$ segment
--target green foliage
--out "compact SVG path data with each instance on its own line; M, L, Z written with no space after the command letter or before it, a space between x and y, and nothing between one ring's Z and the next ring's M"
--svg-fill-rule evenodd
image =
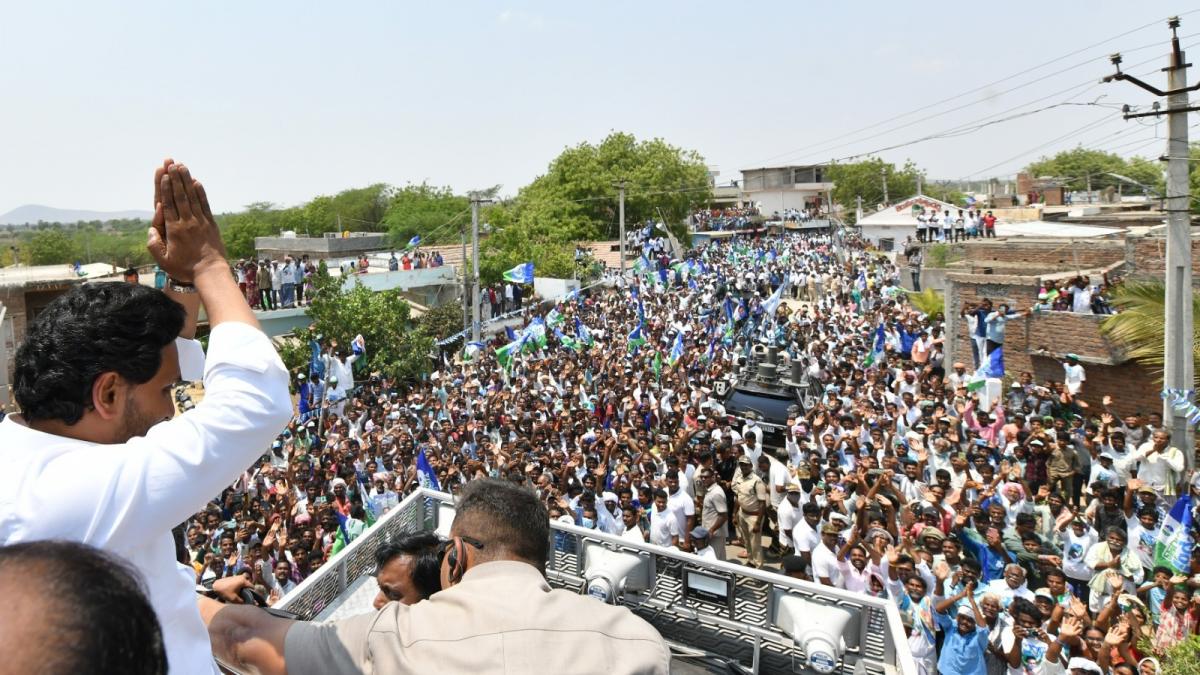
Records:
M388 231L391 244L402 249L414 235L421 235L423 244L447 243L459 240L459 227L447 224L454 223L469 223L470 198L466 196L455 195L449 187L438 188L424 184L410 185L392 191L382 220Z
M410 320L410 307L398 290L373 292L357 282L348 290L343 287L343 278L330 276L322 267L314 278L316 296L306 313L314 320L309 327L296 330L295 336L299 343L288 346L280 351L290 369L304 371L308 360L307 345L314 336L320 334L327 343L331 340L348 347L356 334L363 334L367 347L367 368L390 376L406 379L413 378L429 370L433 339Z
M1159 659L1161 668L1158 675L1200 675L1200 636L1191 635L1167 650L1166 655Z
M961 248L944 243L935 243L929 245L924 248L924 266L928 268L934 268L938 269L947 267L949 264L962 258Z
M1106 317L1101 324L1102 332L1113 341L1124 345L1130 357L1152 368L1161 376L1165 360L1166 305L1164 282L1160 280L1128 281L1115 288L1110 301L1119 313ZM1193 361L1200 366L1200 295L1194 291L1192 296L1194 316ZM1194 372L1200 375L1200 367Z
M945 308L945 299L943 293L934 289L926 289L918 293L910 293L906 296L909 302L912 306L928 316L932 317L938 314L944 314Z
M538 276L570 277L574 265L573 244L578 241L618 237L618 196L613 184L620 179L627 181L625 208L626 223L629 228L650 219L665 220L676 236L685 241L682 223L686 215L709 200L711 193L707 168L698 153L673 146L660 139L639 142L632 134L614 132L597 145L585 143L566 149L550 164L546 173L521 190L514 202L494 206L485 214L494 231L481 250L481 276L485 284L498 281L504 271L523 262L534 261Z
M391 188L385 184L380 183L363 188L345 190L333 196L319 196L299 207L280 209L268 202L258 202L248 205L245 211L232 214L223 214L217 217L228 254L233 259L255 257L254 237L275 236L284 231L293 231L300 235L317 236L342 230L363 231L378 231L384 227L381 223L386 212Z
M853 221L858 197L862 198L864 210L868 212L884 201L884 174L886 178L888 198L893 204L916 194L918 177L923 173L913 162L907 161L900 168L875 156L856 162L831 164L827 172L828 180L834 182L833 198L849 216L849 220ZM952 185L926 182L922 186L922 190L926 195L949 203L961 205L965 203L965 195Z
M1043 157L1027 166L1024 170L1035 178L1052 177L1063 179L1064 185L1071 190L1086 190L1090 181L1092 190L1099 190L1112 186L1122 185L1122 192L1128 194L1140 194L1142 190L1109 174L1114 173L1130 178L1160 192L1163 184L1163 167L1160 163L1137 157L1127 160L1117 154L1079 147L1060 152L1052 157Z
M437 340L442 340L463 330L463 309L460 303L448 303L430 309L418 319L418 325L421 331Z
M60 229L48 229L36 232L28 244L28 252L30 263L34 265L47 265L65 263L69 263L78 257L78 248L72 238Z

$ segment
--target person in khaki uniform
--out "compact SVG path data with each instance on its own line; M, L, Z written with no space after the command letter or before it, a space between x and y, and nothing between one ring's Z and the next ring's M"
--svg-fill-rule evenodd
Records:
M1053 441L1046 466L1050 491L1059 493L1068 504L1074 501L1074 476L1079 467L1079 460L1075 449L1068 443L1062 440Z
M469 481L461 492L441 568L443 590L412 606L391 601L378 612L335 622L320 624L282 620L253 607L225 605L203 598L200 612L208 625L215 655L236 668L289 675L371 673L470 673L474 675L540 673L604 673L665 675L670 669L670 651L658 631L624 607L612 606L566 590L551 590L543 576L550 534L548 514L535 495L509 482L492 478Z
M738 461L739 472L732 481L732 487L737 503L737 529L748 554L747 566L761 567L763 563L762 536L762 527L768 503L767 487L760 477L754 472L752 462L748 456L743 455Z
M725 547L726 537L725 525L729 522L729 513L725 492L718 483L716 474L712 469L706 468L700 471L701 484L705 489L703 497L702 525L710 533L709 544L719 560L726 560L726 551Z

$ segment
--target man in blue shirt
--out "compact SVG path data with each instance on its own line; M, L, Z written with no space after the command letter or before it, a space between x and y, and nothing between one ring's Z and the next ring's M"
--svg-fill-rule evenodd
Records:
M962 593L969 602L969 606L965 604L960 605L953 620L948 614L940 612L935 614L937 623L942 629L945 635L938 663L938 672L947 675L986 675L985 651L988 643L989 628L983 615L974 598L972 583Z

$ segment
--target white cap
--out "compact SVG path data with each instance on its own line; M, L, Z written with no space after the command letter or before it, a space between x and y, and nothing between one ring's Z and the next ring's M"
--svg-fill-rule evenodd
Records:
M1097 675L1103 675L1103 672L1097 663L1089 659L1081 657L1072 657L1068 663L1067 669L1072 671L1078 669L1093 673Z

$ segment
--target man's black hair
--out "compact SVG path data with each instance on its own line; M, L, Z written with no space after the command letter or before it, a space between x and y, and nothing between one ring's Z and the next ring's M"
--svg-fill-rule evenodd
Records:
M497 552L506 552L511 556L534 565L543 571L549 550L550 527L547 510L534 493L509 482L490 478L468 481L460 492L456 507L456 516L452 532L472 536L485 544L480 551L486 559L495 561Z
M140 575L129 565L115 556L83 544L63 541L36 541L0 547L0 587L7 586L10 592L35 593L42 601L39 615L28 620L44 622L48 630L45 643L24 645L23 649L36 650L39 672L70 673L131 673L164 674L169 670L160 624L144 590Z
M1014 597L1011 604L1008 609L1008 613L1015 620L1019 614L1026 614L1039 624L1043 621L1042 613L1032 601L1021 597Z
M14 369L14 395L26 421L60 420L69 425L77 423L92 405L92 388L97 377L113 370L124 379L135 384L143 384L155 376L161 366L163 349L176 339L184 323L185 309L160 291L123 282L86 284L75 288L51 302L29 326L24 341L17 350Z
M440 538L436 534L428 532L402 533L395 539L384 543L375 551L377 573L398 556L405 555L412 557L411 576L413 585L420 594L422 599L426 599L441 589L440 572L442 547Z

